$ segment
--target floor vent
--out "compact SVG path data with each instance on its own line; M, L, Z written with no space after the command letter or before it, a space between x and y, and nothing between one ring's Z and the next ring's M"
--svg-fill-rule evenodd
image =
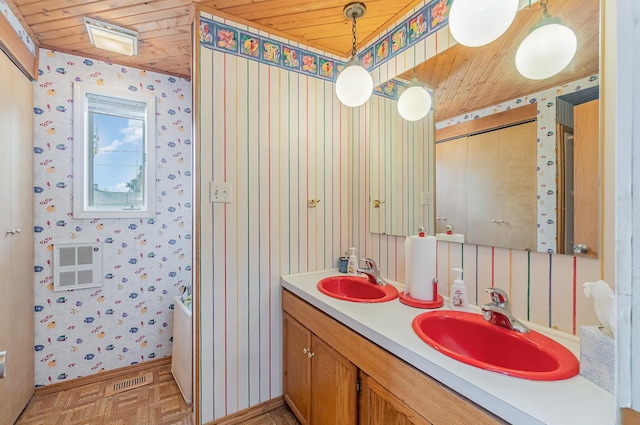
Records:
M113 395L119 393L143 386L153 383L153 373L147 373L147 374L137 377L124 380L112 380L107 387L105 391L105 396Z

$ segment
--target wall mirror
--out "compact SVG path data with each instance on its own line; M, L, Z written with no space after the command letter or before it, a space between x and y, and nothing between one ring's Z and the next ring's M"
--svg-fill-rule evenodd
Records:
M471 222L471 228L482 230L464 241L476 244L544 252L573 254L573 246L587 245L589 256L598 256L598 166L590 173L595 176L582 184L582 190L594 195L595 218L585 225L596 236L595 240L583 241L567 229L574 224L573 218L585 210L581 204L565 205L572 198L571 179L563 179L573 163L580 164L581 155L564 154L564 146L576 139L574 128L556 124L555 116L558 97L583 89L578 82L589 81L588 85L597 87L599 78L600 24L600 0L549 0L548 13L559 18L575 32L578 40L578 50L570 65L557 75L544 80L530 80L521 76L515 68L515 53L519 45L542 15L540 5L535 3L520 10L507 32L490 44L475 48L455 45L396 78L408 81L416 75L417 79L433 89L436 150L434 157L436 172L435 194L417 194L435 202L435 233L444 232L447 224L453 225L454 232L467 233L466 213L471 209L477 210L477 204L468 205L467 194L460 193L447 184L457 177L465 176L465 184L469 183L469 172L473 178L471 182L485 183L495 191L504 193L504 197L526 205L530 213L535 210L533 217L512 226L524 229L534 236L534 241L513 245L495 236L509 230L498 230L500 216L495 217L496 223ZM501 129L528 122L533 123L527 134L536 131L533 150L535 158L521 157L513 160L534 165L534 199L518 199L517 194L510 193L509 185L501 184L495 174L481 175L469 170L464 160L443 175L444 165L438 148L459 137L481 135L491 130ZM504 113L491 113L486 120L476 119L474 112L510 102L518 103L512 108L507 106ZM441 210L447 194L457 211L464 212L464 222ZM459 153L465 160L487 150L474 148L469 152ZM599 136L598 111L595 116L596 128L589 130ZM387 201L386 211L398 208ZM540 143L547 144L544 148L549 155L540 150ZM503 139L512 139L514 134L506 134ZM406 236L403 228L395 235ZM476 147L482 148L481 136ZM388 167L389 172L402 171Z

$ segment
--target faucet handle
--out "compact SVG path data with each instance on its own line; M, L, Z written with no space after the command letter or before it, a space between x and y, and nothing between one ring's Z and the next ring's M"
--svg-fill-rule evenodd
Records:
M489 287L491 288L485 288L485 292L489 293L490 296L493 303L501 304L507 306L509 302L507 293L503 290L499 288L493 287Z
M380 270L376 263L374 259L368 258L362 258L360 261L365 264L366 267L370 270L374 272L379 274Z

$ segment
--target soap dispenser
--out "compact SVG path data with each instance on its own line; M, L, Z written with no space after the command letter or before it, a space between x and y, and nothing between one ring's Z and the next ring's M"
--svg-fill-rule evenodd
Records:
M466 287L462 279L462 275L463 271L461 268L452 268L452 270L456 275L452 287L450 301L450 308L453 310L459 310L463 311L468 309L468 299Z
M347 267L347 274L350 275L358 275L359 262L358 261L356 254L356 248L354 247L350 247L349 250L349 255Z

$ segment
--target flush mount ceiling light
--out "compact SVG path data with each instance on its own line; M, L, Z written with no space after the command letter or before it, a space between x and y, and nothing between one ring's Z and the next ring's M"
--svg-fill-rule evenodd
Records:
M547 0L540 1L543 12L543 16L532 28L531 32L523 41L518 48L515 58L516 67L520 74L529 79L538 80L548 78L560 72L572 61L577 49L577 39L575 33L569 28L562 24L562 20L547 13Z
M506 31L513 21L517 13L519 0L454 0L449 15L449 30L456 41L464 46L475 47L486 45L497 39Z
M432 100L431 95L425 86L414 77L412 81L404 90L400 96L398 102L398 112L405 120L412 121L417 121L425 117L431 109L432 105Z
M85 17L84 20L90 40L91 44L98 48L130 56L137 55L137 49L138 33L131 30Z
M348 4L343 10L344 16L348 19L352 19L352 56L338 76L336 82L336 94L341 103L350 107L356 107L362 105L369 99L372 94L373 88L373 79L362 63L357 57L356 42L356 19L362 17L366 12L366 6L362 3L357 2Z

